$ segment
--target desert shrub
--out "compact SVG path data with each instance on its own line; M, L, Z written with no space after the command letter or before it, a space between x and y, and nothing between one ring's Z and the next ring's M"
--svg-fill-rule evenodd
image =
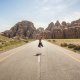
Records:
M74 48L74 50L80 50L80 45L76 45Z
M54 42L56 42L56 40L51 40Z
M73 44L68 44L68 48L74 48L76 46Z
M16 41L10 41L3 43L3 47L13 45L17 43Z
M26 43L30 42L28 40L24 40L25 44Z
M51 42L51 40L47 40L50 42Z
M66 43L61 43L60 45L63 47L67 47L68 44Z
M11 45L14 45L20 43L22 41L16 40L8 42L10 46Z
M2 48L6 45L5 44L3 41L0 45L0 48Z
M0 42L4 41L0 39Z
M0 45L0 48L4 47L2 46L4 45Z
M8 46L8 43L4 43L6 44L3 44L3 46Z
M13 44L14 44L18 41L11 41L8 43Z
M6 42L2 42L3 46L5 43Z
M4 44L6 41L2 40L0 40L0 43Z

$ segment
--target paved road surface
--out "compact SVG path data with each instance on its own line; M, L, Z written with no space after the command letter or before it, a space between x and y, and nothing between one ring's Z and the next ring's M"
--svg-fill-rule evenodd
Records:
M72 56L66 55L70 53L70 51L68 51L58 46L57 46L45 41L43 41L44 46L43 48L39 48L37 47L38 43L38 41L33 41L35 42L32 42L22 46L15 49L13 49L4 53L0 54L0 80L80 80L80 61ZM41 53L41 55L37 56L34 55L39 54Z

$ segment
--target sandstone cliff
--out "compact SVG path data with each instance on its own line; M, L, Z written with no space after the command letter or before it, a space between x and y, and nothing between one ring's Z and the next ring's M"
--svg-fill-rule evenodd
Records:
M64 21L61 23L58 21L56 21L56 23L51 22L45 30L43 30L45 29L41 27L37 29L35 28L33 23L29 21L25 21L19 22L13 26L10 30L7 30L3 32L3 35L8 37L11 38L17 38L15 37L20 38L38 38L39 36L43 36L43 38L59 39L63 39L74 38L80 38L80 19L73 21L70 23L68 23Z
M25 38L33 38L33 34L36 30L36 28L35 28L33 23L29 21L21 21L23 22L19 22L16 24L9 30L4 31L3 34L4 35L10 38L16 38L14 37Z
M46 29L47 30L51 32L51 33L52 34L47 36L47 38L50 38L51 35L51 39L52 38L56 39L60 39L71 38L80 38L80 19L79 19L75 21L70 22L72 23L66 23L64 20L60 25L60 22L58 20L55 24L52 22L50 23ZM47 35L45 33L44 31L44 35Z

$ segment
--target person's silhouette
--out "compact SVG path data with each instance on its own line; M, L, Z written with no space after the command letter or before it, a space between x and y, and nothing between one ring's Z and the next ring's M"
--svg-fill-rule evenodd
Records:
M39 39L39 42L38 47L41 47L39 48L43 47L43 45L41 41L42 39L42 35Z

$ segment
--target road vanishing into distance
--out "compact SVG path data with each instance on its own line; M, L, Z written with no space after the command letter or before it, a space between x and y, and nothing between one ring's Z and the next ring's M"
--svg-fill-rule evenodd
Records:
M31 42L22 46L8 51L0 54L0 80L80 80L80 60L72 55L72 51L70 51L58 46L43 40L42 42L43 42L44 47L40 48L38 48L38 40ZM79 53L78 55L80 56Z

